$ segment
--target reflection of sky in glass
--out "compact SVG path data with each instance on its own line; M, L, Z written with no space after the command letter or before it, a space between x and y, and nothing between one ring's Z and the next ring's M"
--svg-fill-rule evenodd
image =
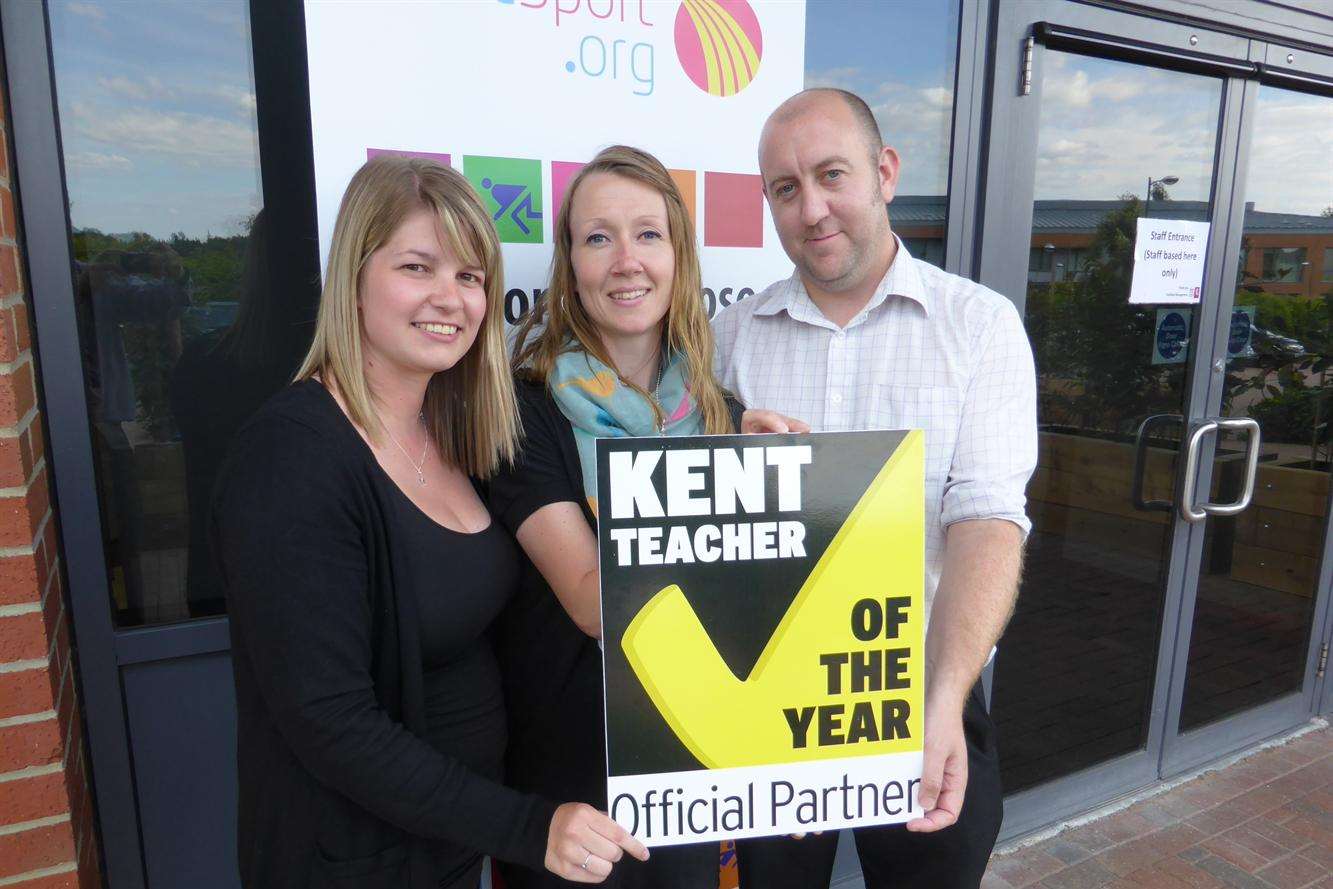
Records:
M1125 193L1145 197L1148 178L1179 177L1179 182L1166 189L1173 200L1207 201L1210 196L1216 133L1219 119L1222 82L1218 79L1047 50L1045 54L1035 194L1037 199L1113 200Z
M941 0L808 0L806 18L806 86L832 86L850 90L865 99L875 113L886 144L894 146L902 157L900 195L943 195L947 192L950 133L959 23L957 2Z
M1259 86L1245 198L1259 211L1314 215L1333 205L1333 99Z
M192 236L236 233L260 204L254 94L250 64L248 9L245 0L202 3L114 2L90 0L53 0L50 7L57 88L72 221L75 228L93 227L109 233L141 231L163 238L178 230Z

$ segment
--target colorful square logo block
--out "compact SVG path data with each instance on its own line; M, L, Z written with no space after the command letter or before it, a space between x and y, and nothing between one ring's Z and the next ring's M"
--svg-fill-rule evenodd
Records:
M570 182L586 164L579 162L551 161L551 190L553 202L553 216L558 217L562 205L565 199L568 186Z
M704 175L704 245L719 247L763 247L763 202L761 177L756 174L737 174L706 171Z
M540 160L502 157L465 155L463 159L463 172L490 211L501 241L505 243L542 243L543 196L541 164Z
M366 148L367 161L383 155L421 158L436 161L446 166L451 166L451 158L449 154L428 152L378 148Z
M682 196L684 204L691 222L697 229L698 223L696 213L696 172L692 170L685 170L669 169L668 173L674 181Z

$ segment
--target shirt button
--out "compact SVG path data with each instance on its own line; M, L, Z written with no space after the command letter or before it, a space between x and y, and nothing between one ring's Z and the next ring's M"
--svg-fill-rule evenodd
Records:
M831 396L831 400L833 404L840 404L842 401L842 395L839 393L833 393Z

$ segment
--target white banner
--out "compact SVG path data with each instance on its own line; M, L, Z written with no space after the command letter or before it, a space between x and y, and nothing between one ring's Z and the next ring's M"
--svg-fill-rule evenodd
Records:
M600 149L621 142L651 151L671 170L693 210L710 312L787 275L791 268L763 203L755 151L763 121L778 103L804 86L805 3L794 0L458 0L454 2L306 2L306 19L315 172L322 262L326 258L339 200L352 174L376 150L433 155L467 175L491 209L504 244L507 319L514 321L546 287L555 215L569 178Z
M706 841L787 834L910 821L923 815L917 803L923 756L919 751L772 765L611 777L609 781L610 815L634 835L654 847Z

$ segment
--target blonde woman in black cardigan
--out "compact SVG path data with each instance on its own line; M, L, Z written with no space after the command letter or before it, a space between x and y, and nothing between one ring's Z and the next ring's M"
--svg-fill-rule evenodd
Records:
M295 383L272 399L239 434L220 480L213 508L213 543L228 596L238 708L239 864L244 886L476 889L483 853L586 883L602 882L625 851L646 859L646 849L603 814L582 803L555 804L501 785L506 726L498 670L484 633L517 581L515 544L490 518L473 484L514 454L518 419L503 347L499 243L487 213L465 180L450 169L423 159L379 158L354 175L338 213L314 343Z

